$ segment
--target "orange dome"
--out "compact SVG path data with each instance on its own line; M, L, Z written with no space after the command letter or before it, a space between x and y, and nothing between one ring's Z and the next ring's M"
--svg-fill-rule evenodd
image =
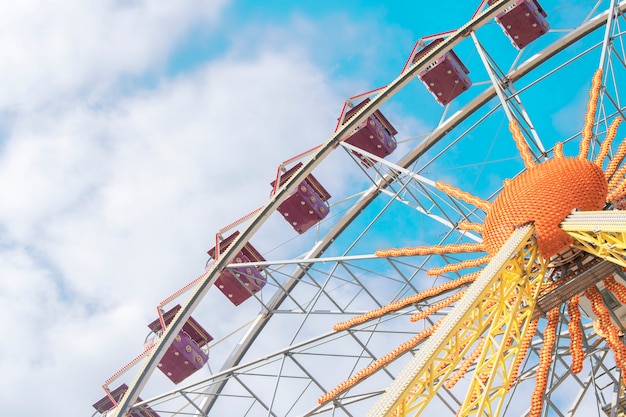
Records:
M505 182L504 189L493 202L485 220L483 236L487 252L492 256L499 250L515 228L530 222L535 223L539 252L544 258L548 258L567 248L572 242L572 238L557 226L572 210L577 209L586 211L603 209L608 194L608 185L602 169L590 161L572 158L558 158L543 162L529 169L511 181Z

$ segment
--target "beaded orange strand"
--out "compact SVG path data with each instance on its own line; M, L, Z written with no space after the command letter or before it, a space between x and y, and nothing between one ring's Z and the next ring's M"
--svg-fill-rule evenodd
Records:
M389 353L380 357L367 367L359 371L354 375L334 388L318 398L318 403L322 404L330 400L338 395L342 392L350 388L382 367L394 360L399 356L417 345L423 340L431 335L441 324L442 318L430 327L418 333L411 339L399 345L399 346Z
M450 389L454 387L463 377L467 372L473 363L477 360L481 353L485 343L485 337L481 338L476 346L470 355L466 357L457 371L446 381L444 385L446 389Z
M593 127L599 93L601 86L602 72L601 68L594 73L592 81L592 86L590 92L590 98L588 102L588 110L586 114L584 126L582 132L582 137L580 145L580 151L577 159L586 159L589 151L590 140L593 134Z
M458 292L451 296L445 299L435 303L430 306L424 310L414 314L410 319L411 322L416 322L426 318L438 311L444 308L449 306L455 302L459 300L466 294L467 290L463 290Z
M559 308L557 307L548 312L548 322L545 329L543 345L540 351L540 360L536 375L536 382L535 389L531 398L531 408L528 417L540 417L543 407L543 396L546 390L547 385L548 371L552 361L552 352L556 338L556 329L559 317Z
M593 286L588 289L584 293L591 302L592 310L598 317L600 329L605 335L607 343L614 353L616 364L621 368L622 372L626 372L626 347L619 337L619 331L611 321L609 311L603 303L601 294L595 286Z
M603 281L603 282L607 289L611 291L621 303L626 304L626 286L616 281L614 277L611 275Z
M578 305L580 299L580 295L577 295L568 301L567 306L567 311L570 318L568 327L570 336L570 352L572 356L572 361L571 370L572 374L577 374L581 372L583 368L584 354L582 344L583 334L581 324L581 314Z
M336 324L333 328L336 332L347 329L356 325L364 323L375 318L381 317L389 312L396 311L407 306L457 288L465 284L475 281L479 274L475 273L465 275L455 280L449 281L434 287L430 288L401 300L389 304L381 308L372 310L366 313Z
M518 355L516 357L511 370L511 377L509 380L509 384L507 387L507 392L512 388L516 380L522 363L528 351L530 344L535 333L537 329L539 318L532 320L528 323L528 328L522 341Z

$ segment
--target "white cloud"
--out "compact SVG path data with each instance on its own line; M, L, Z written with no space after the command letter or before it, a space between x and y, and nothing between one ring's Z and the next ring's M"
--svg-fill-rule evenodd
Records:
M0 108L26 108L39 105L58 105L60 99L71 98L109 86L125 76L141 76L162 66L171 50L193 25L212 25L226 0L206 2L195 0L184 0L173 2L98 0L86 2L78 0L57 0L53 1L29 0L6 5L0 18L0 49L2 57L0 61L0 78L2 85Z
M0 344L0 367L5 374L0 386L0 415L91 415L91 404L103 395L100 385L141 350L147 323L154 319L156 304L203 272L207 249L213 246L217 230L266 202L279 163L328 139L344 100L368 87L360 79L332 81L334 74L315 65L321 53L310 26L301 17L293 20L286 32L279 29L263 37L264 31L243 29L233 49L220 58L168 79L162 75L169 56L193 27L217 25L225 1L182 0L168 3L133 1L33 1L10 5L0 19L0 89L0 301L9 315L0 330L12 337ZM272 249L295 233L276 216L277 231L255 237L254 245L261 250ZM358 47L360 26L342 18L338 22ZM232 328L223 322L201 322L216 338ZM334 165L315 175L323 181L341 175L343 167ZM328 191L340 196L340 180ZM155 82L149 87L140 84L144 76Z

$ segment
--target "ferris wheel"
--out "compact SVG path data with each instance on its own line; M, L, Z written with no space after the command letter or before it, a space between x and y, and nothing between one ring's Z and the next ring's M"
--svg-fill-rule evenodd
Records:
M622 372L626 370L626 234L626 147L618 126L625 113L620 94L626 81L626 47L623 41L626 1L596 1L570 6L551 0L489 0L477 5L477 12L463 27L440 34L424 34L388 85L350 98L338 112L338 125L327 141L280 164L274 178L268 178L268 202L215 233L205 273L157 305L157 316L147 327L146 349L103 384L106 395L94 404L98 414L109 416L309 416L506 415L616 416L626 414L626 394ZM393 120L398 105L439 119L427 133L401 130ZM278 247L266 247L264 241L279 230L290 239Z

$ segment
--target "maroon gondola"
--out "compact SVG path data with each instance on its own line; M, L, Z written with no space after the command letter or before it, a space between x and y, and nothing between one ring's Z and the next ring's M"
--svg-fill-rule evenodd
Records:
M496 22L500 25L515 47L520 49L544 34L549 30L549 25L547 19L547 14L536 0L516 0L508 7L496 16ZM498 0L488 0L489 6Z
M298 233L303 233L318 223L328 215L330 207L327 201L331 196L313 175L311 174L305 178L283 203L279 205L278 210L283 216ZM298 163L281 175L279 183L281 186L294 174L300 169L303 163ZM274 181L270 184L275 187L277 181Z
M461 61L453 50L450 50L439 57L428 63L427 67L417 75L419 78L440 104L445 105L465 91L472 85L470 78L468 77L469 71ZM421 59L438 44L443 42L444 38L442 37L433 40L421 49L416 52L411 61L415 63Z
M220 274L215 283L215 285L236 307L262 289L266 283L266 279L262 273L262 268L246 266L247 267L235 267L231 269L226 269ZM255 248L248 241L242 249L233 258L229 263L238 263L261 262L265 260ZM228 248L239 234L239 232L235 232L220 242L220 252ZM214 259L216 259L216 247L214 247L207 252Z
M190 316L182 329L175 338L174 342L170 345L165 354L159 363L158 368L176 385L203 367L208 360L208 356L201 348L208 344L214 338L194 319ZM181 305L177 305L162 315L162 318L166 326L170 323L180 309ZM148 327L155 333L159 333L163 329L160 318L148 324Z
M384 158L393 152L397 147L397 143L394 137L397 133L397 131L380 111L376 110L373 114L367 117L346 140L344 141L378 157ZM371 100L367 98L345 113L344 123L352 117L364 106ZM370 167L375 163L372 159L358 152L353 152L361 161L364 166Z

